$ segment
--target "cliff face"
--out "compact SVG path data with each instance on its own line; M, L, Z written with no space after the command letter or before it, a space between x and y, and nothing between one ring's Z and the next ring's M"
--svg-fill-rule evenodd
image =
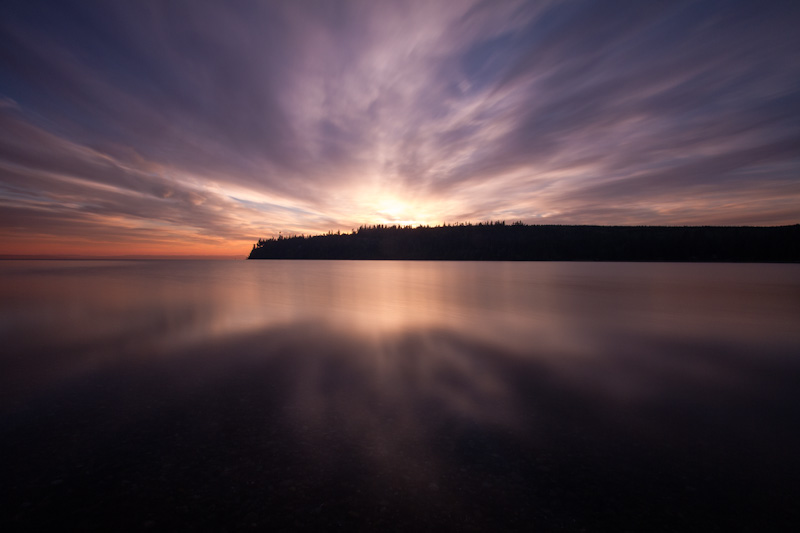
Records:
M499 260L560 261L671 261L746 262L800 262L800 225L773 227L710 227L602 226L531 226L519 224L490 223L486 224L411 228L379 226L362 228L351 234L339 234L259 240L250 254L249 259L333 259L398 260Z

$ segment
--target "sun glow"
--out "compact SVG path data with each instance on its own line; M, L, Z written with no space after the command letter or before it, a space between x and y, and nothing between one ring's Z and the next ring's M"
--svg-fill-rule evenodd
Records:
M379 195L369 203L369 218L371 223L395 225L410 225L415 226L436 223L433 209L424 202L413 200L404 199L398 195L385 193Z

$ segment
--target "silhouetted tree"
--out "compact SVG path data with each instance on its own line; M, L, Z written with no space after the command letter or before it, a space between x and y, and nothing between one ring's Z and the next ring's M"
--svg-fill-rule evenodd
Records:
M451 225L416 227L380 224L360 227L351 233L329 232L325 235L284 237L281 233L277 238L258 240L250 254L250 259L419 259L444 260L675 261L792 262L800 262L800 225L773 227L716 227L592 226L526 225L518 221L509 226L503 221L472 224L462 222Z

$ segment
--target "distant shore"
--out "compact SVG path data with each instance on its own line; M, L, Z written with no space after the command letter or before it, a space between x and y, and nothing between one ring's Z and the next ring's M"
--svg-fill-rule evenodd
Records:
M668 261L691 262L800 262L800 225L768 227L670 226L587 226L506 224L502 222L411 227L379 225L359 228L352 233L283 237L258 240L247 259L331 259L354 260L457 260L480 261Z

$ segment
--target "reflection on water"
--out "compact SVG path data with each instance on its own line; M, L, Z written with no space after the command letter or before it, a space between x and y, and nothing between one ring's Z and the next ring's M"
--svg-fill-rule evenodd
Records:
M0 461L4 520L19 528L71 523L88 527L351 529L604 529L637 530L787 528L796 520L800 402L800 269L798 265L256 261L252 262L6 262L0 263L0 329L4 344L0 373Z

